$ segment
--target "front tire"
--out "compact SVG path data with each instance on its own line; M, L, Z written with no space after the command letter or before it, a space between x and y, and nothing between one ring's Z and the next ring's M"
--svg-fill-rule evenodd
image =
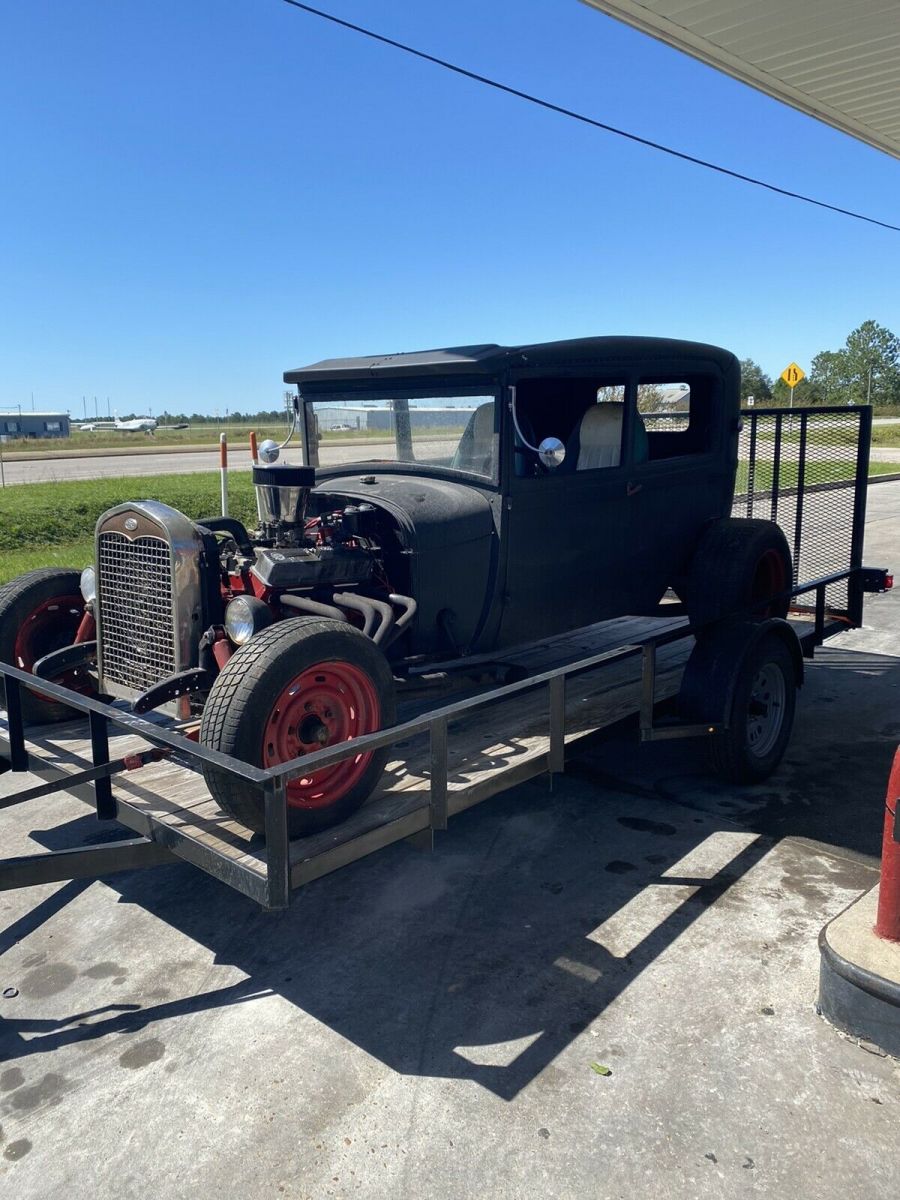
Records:
M393 677L382 651L353 627L316 616L287 619L262 631L233 655L212 686L204 709L200 733L201 744L259 767L269 767L393 724L395 717ZM343 820L363 804L383 774L389 748L350 758L287 784L288 828L291 837L317 832ZM204 765L204 775L211 794L222 809L253 831L265 832L263 799L230 774Z
M80 591L80 571L63 568L44 568L24 573L0 588L0 659L24 671L31 671L35 663L45 655L73 644L84 612L84 601ZM24 721L31 724L57 723L78 716L76 711L41 694L23 688L20 693ZM90 695L96 694L96 682L85 670L69 673L57 682ZM0 705L6 706L5 689L0 681Z

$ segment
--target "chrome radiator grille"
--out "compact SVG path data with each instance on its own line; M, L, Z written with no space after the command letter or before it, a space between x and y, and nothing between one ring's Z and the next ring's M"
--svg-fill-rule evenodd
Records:
M171 550L169 543L161 537L143 536L131 539L118 532L101 532L98 537L97 579L104 680L141 692L177 672L176 637L174 622Z

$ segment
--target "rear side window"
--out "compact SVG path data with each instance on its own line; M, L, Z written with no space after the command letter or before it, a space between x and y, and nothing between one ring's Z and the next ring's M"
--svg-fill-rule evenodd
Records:
M638 427L642 425L646 432L647 458L652 461L708 452L711 446L712 430L713 381L706 377L679 380L642 378L637 385Z

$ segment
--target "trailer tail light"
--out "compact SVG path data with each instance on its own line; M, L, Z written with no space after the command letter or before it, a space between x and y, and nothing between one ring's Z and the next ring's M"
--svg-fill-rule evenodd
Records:
M892 589L894 581L893 573L885 568L869 568L865 567L860 570L861 587L864 592L875 593L881 593Z

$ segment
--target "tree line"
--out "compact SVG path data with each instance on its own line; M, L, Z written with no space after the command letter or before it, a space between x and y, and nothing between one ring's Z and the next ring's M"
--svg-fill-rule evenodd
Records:
M867 320L849 334L843 347L836 350L822 350L813 359L806 378L794 387L793 402L798 405L821 405L871 404L875 406L900 405L900 339L892 331L873 320ZM741 399L745 404L751 397L756 404L787 405L790 400L790 388L781 378L774 381L750 358L741 361Z
M843 347L836 350L822 350L813 359L806 377L794 389L793 402L798 405L841 405L870 403L875 406L900 405L900 337L874 320L866 320L849 334ZM751 397L756 404L788 406L791 391L781 378L774 380L751 358L741 360L741 401L745 404ZM276 424L287 419L284 407L254 412L229 411L226 416L197 413L162 413L160 424L187 423L193 425Z

